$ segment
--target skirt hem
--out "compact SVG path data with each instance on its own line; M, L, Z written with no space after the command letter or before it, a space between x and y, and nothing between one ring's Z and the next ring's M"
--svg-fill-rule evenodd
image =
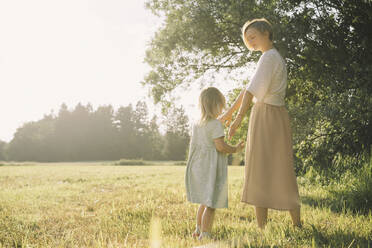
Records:
M281 208L269 206L264 206L259 204L255 204L249 201L241 200L241 202L252 205L253 206L258 207L271 209L281 211L288 211L296 209L296 207L292 208ZM297 207L297 208L301 208L301 205L300 205L298 206Z

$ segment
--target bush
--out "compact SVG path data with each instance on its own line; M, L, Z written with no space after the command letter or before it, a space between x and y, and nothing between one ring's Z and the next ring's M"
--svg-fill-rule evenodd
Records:
M355 181L353 187L347 193L345 198L347 203L351 209L358 211L360 210L361 212L366 214L371 210L372 204L372 167L371 162L369 165L367 164L361 169Z
M120 159L119 161L114 164L117 165L146 165L147 163L142 160L132 160L124 159Z

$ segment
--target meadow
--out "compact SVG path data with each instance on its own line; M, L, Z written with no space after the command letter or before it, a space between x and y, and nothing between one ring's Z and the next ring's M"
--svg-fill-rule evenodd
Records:
M325 185L318 184L313 176L298 177L302 206L302 220L304 224L301 229L292 227L289 214L281 211L269 211L269 221L265 231L260 231L257 227L253 208L240 202L243 184L244 166L229 166L229 209L217 210L212 234L217 240L201 242L190 238L195 226L195 216L197 205L188 203L185 196L184 177L185 167L182 163L164 162L150 162L143 165L117 165L113 162L82 163L3 163L0 167L0 247L200 247L372 247L372 212L357 212L347 206L340 195L346 187L343 182Z

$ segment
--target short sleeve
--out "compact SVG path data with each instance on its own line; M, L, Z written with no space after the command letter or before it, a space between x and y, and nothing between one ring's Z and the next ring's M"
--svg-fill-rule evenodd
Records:
M219 137L223 137L225 136L224 131L224 130L223 126L221 122L217 120L216 119L213 123L211 133L211 138L214 139L221 138Z
M260 101L264 98L267 92L270 85L274 70L274 69L276 62L276 58L270 53L264 53L260 58L258 62L257 67L246 89L247 90Z

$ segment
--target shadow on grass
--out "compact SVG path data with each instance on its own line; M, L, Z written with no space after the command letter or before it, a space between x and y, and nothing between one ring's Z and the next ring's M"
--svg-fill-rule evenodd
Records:
M325 246L328 247L372 247L372 240L365 237L362 237L355 233L354 232L348 233L344 231L340 230L338 230L330 234L320 231L313 225L312 226L312 239L313 245L314 243L316 247L322 246L321 247Z
M246 238L232 240L225 242L223 247L236 248L240 247L249 248L263 247L267 248L276 247L300 247L304 246L308 247L309 245L313 247L372 247L372 239L368 237L361 236L353 231L345 230L336 230L332 232L327 229L322 229L313 225L301 228L295 233L290 233L286 235L285 242L287 244L280 245L266 244L271 241L263 241L263 243L253 238L251 243L247 242Z
M334 199L318 197L311 196L301 196L301 203L308 205L312 207L319 208L329 208L331 211L339 213L344 212L344 209L340 209L337 203L335 203Z
M344 213L349 212L355 215L362 215L367 216L372 209L368 205L355 203L350 201L349 199L345 199L345 195L349 195L348 193L342 192L331 192L329 197L325 198L319 197L301 196L301 202L310 206L318 208L329 208L332 212L337 213Z

